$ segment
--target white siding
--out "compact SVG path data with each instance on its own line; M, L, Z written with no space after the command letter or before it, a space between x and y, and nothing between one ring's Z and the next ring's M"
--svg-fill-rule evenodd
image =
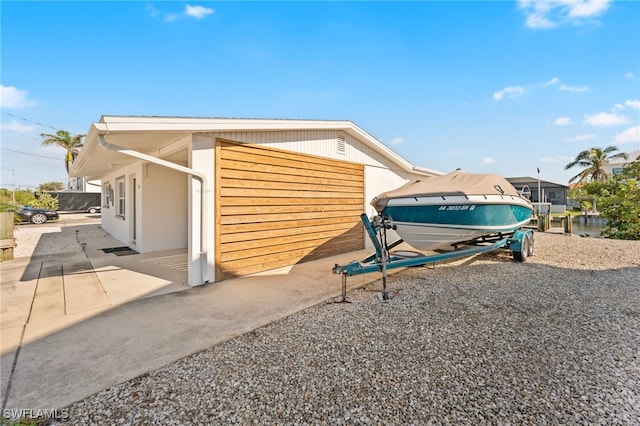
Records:
M102 228L109 233L115 238L128 245L131 244L130 232L131 222L131 201L130 180L133 176L137 176L140 169L140 163L135 163L120 169L102 178L103 187L107 184L111 185L114 197L109 205L102 207ZM124 176L127 191L125 195L125 214L123 217L116 214L117 210L117 195L116 180Z
M114 237L140 252L148 252L187 247L188 206L187 201L187 178L185 174L160 166L139 161L103 177L103 184L110 183L116 195L116 179L124 175L126 192L125 199L125 216L116 215L117 199L110 205L102 208L102 227ZM136 239L133 238L133 214L134 210L133 201L133 178L136 178Z
M139 197L141 196L143 208L139 210L139 221L138 230L139 248L144 252L182 248L187 248L188 211L187 194L188 178L186 174L168 168L153 164L146 164L143 168L142 186L139 184Z
M370 166L388 168L400 173L400 169L394 164L375 151L345 132L334 130L309 130L303 131L243 132L219 132L208 135L215 137L246 143L270 146L276 148L339 160L349 161ZM338 136L344 137L346 144L346 150L344 154L338 152Z

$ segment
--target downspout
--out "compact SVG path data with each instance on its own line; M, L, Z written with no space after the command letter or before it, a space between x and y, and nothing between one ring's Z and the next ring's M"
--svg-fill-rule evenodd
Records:
M103 148L136 158L193 176L201 182L201 189L200 236L200 249L201 273L202 283L205 284L209 282L207 257L208 251L208 214L207 203L208 183L206 175L189 168L172 163L137 151L124 148L107 142L103 135L98 135L98 142Z

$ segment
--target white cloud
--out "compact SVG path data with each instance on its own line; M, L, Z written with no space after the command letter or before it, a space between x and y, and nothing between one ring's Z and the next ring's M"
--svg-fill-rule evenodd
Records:
M622 104L618 103L614 105L613 109L614 111L617 110L623 110L624 108L624 106Z
M525 26L530 28L543 29L555 28L558 24L551 21L548 16L552 8L550 2L544 2L525 0L519 0L519 7L525 11L526 19Z
M404 141L405 140L401 137L395 137L397 138L393 138L390 142L391 145L399 145L403 143Z
M147 4L145 8L151 17L156 17L158 14L158 10L151 4Z
M539 83L535 83L529 84L525 86L512 86L504 87L502 90L494 92L493 95L494 100L498 101L504 99L505 97L510 98L516 98L525 94L526 93L542 88L551 86L556 84L561 80L557 77L552 77L551 79L545 82ZM566 85L561 86L566 88Z
M493 97L496 101L503 99L506 96L510 98L515 98L520 96L525 93L525 89L520 86L509 86L511 87L506 87L500 91L494 92Z
M529 28L538 29L549 29L568 24L583 24L590 21L595 21L596 18L602 15L608 10L611 0L549 0L545 1L533 0L518 0L519 8L524 11L526 17L525 26Z
M560 117L555 120L554 120L553 124L559 126L563 126L571 124L571 119L568 117Z
M640 143L640 124L627 129L621 133L615 135L615 142L620 144L631 143Z
M597 16L602 14L608 10L610 1L608 0L579 0L577 1L563 2L569 4L569 16L573 18L577 18Z
M625 103L626 106L633 109L637 109L640 110L640 100L627 100Z
M7 108L18 109L36 105L36 103L31 101L27 99L27 92L23 90L15 88L17 87L0 85L0 104L3 108Z
M628 123L628 119L615 113L610 113L602 112L602 113L591 115L585 114L583 123L588 124L593 126L597 126L601 127L610 126L622 125Z
M487 157L482 160L481 165L484 166L490 165L495 163L495 160L491 157Z
M571 142L580 142L588 140L595 139L596 136L592 134L579 134L572 138L568 138L564 141Z
M632 79L634 78L634 74L631 72L627 72L625 75L625 79Z
M571 86L564 84L558 89L562 91L577 92L585 92L589 90L588 87L584 86L576 87L578 86Z
M181 18L189 18L202 19L208 15L215 13L215 9L197 5L191 5L187 4L185 7L184 12L180 13L164 12L159 11L153 4L147 4L146 9L150 16L154 18L161 18L165 22L173 22Z
M214 13L214 9L198 5L196 6L187 5L186 8L185 15L193 17L197 19L201 19L207 15L212 14Z

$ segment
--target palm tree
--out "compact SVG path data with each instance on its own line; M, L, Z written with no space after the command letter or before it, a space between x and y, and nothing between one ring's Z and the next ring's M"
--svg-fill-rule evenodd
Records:
M55 135L42 133L41 135L44 139L41 145L56 145L65 149L65 166L68 176L68 189L71 189L71 180L69 174L70 166L79 153L80 149L83 145L83 139L86 135L76 135L72 136L68 131L62 130L58 130Z
M608 155L619 150L614 146L610 146L605 148L590 148L579 153L573 161L566 165L564 169L567 170L576 166L585 168L580 173L570 179L569 183L576 181L581 182L586 179L597 181L605 181L609 176L609 172L603 167L612 159L622 158L627 160L627 154L622 152L611 155Z

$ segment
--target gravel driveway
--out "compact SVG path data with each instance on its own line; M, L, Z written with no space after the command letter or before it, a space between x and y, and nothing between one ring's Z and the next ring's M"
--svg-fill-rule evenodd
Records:
M514 263L507 254L488 254L434 268L410 268L390 277L390 287L397 295L386 303L378 299L379 286L349 293L350 304L321 304L87 398L69 407L69 424L451 424L640 424L640 242L602 240L536 233L536 255L523 264Z
M79 230L85 238L104 236L105 232L100 228L100 215L84 213L62 213L58 221L50 221L40 225L26 224L17 225L14 230L14 236L16 240L16 245L14 249L14 257L41 256L77 252L83 250L76 238L75 230Z

